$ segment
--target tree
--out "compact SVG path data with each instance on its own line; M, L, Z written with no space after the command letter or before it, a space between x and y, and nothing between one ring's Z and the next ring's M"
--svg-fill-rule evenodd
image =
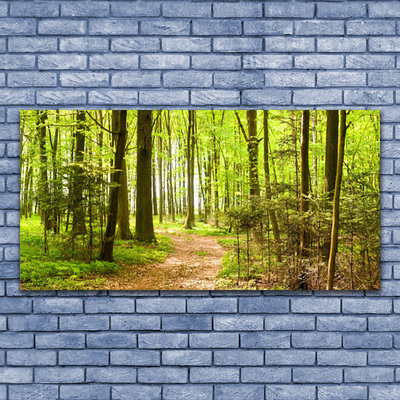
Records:
M301 186L300 211L304 217L301 229L300 250L300 257L299 286L300 289L307 290L308 286L306 276L305 267L306 261L309 257L310 235L309 229L307 225L307 220L304 215L309 209L309 182L310 178L309 165L309 111L305 109L302 113L301 138L301 156L300 160L301 178Z
M136 227L134 239L140 242L144 242L149 243L156 242L154 231L152 213L152 197L151 188L152 184L151 180L152 166L152 135L153 123L151 110L138 110L137 133L137 194Z
M195 121L194 122L195 114L195 110L188 110L189 118L189 123L187 131L187 159L188 193L187 195L188 197L187 201L188 205L187 214L184 227L186 229L192 229L194 225L195 220L194 213L194 168L195 146L195 137L194 133Z
M124 240L131 240L133 237L132 233L130 229L130 214L129 205L128 190L127 175L126 160L125 155L122 161L122 167L120 177L120 190L118 206L118 229L117 238Z
M338 152L337 169L335 185L333 204L332 231L331 233L330 250L328 265L327 290L332 290L334 281L335 271L335 262L337 250L338 240L339 215L340 197L344 157L345 139L347 127L346 124L346 110L340 110L340 131L338 147Z
M114 169L111 178L111 183L113 184L110 189L110 198L107 225L99 259L105 261L113 261L113 250L115 235L117 220L117 215L119 199L122 168L126 144L127 133L126 122L126 118L127 114L126 110L112 110L112 131L116 138L116 148L114 165ZM150 202L150 209L151 207L151 200Z

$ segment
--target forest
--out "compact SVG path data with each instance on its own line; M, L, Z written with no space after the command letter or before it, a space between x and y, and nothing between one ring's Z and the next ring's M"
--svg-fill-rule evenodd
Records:
M380 126L379 111L360 110L45 110L23 110L21 114L21 290L104 290L363 290L380 289Z

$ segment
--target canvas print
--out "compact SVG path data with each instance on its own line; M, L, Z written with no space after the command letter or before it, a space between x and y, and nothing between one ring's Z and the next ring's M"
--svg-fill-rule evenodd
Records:
M342 290L379 289L380 281L380 111L357 110L24 110L21 116L21 289L32 290Z

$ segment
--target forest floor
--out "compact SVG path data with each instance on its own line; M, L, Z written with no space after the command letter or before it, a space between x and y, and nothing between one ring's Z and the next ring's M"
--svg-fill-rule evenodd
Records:
M211 236L195 235L197 234L161 229L157 229L155 232L171 238L174 251L170 253L164 262L144 265L140 266L134 265L124 265L124 269L116 276L110 277L105 289L112 290L209 290L218 289L215 285L218 272L222 266L222 258L224 254L224 250L215 237Z

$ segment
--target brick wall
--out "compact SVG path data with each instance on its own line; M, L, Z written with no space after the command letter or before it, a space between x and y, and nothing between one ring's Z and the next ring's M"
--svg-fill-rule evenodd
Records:
M387 400L400 397L400 251L400 93L400 63L399 1L214 1L49 1L1 1L0 6L0 375L0 399L161 399L168 400L191 399L303 399L356 399ZM320 108L381 108L381 187L382 289L377 292L170 292L166 291L128 292L19 292L19 110L37 108L271 108L315 107Z

